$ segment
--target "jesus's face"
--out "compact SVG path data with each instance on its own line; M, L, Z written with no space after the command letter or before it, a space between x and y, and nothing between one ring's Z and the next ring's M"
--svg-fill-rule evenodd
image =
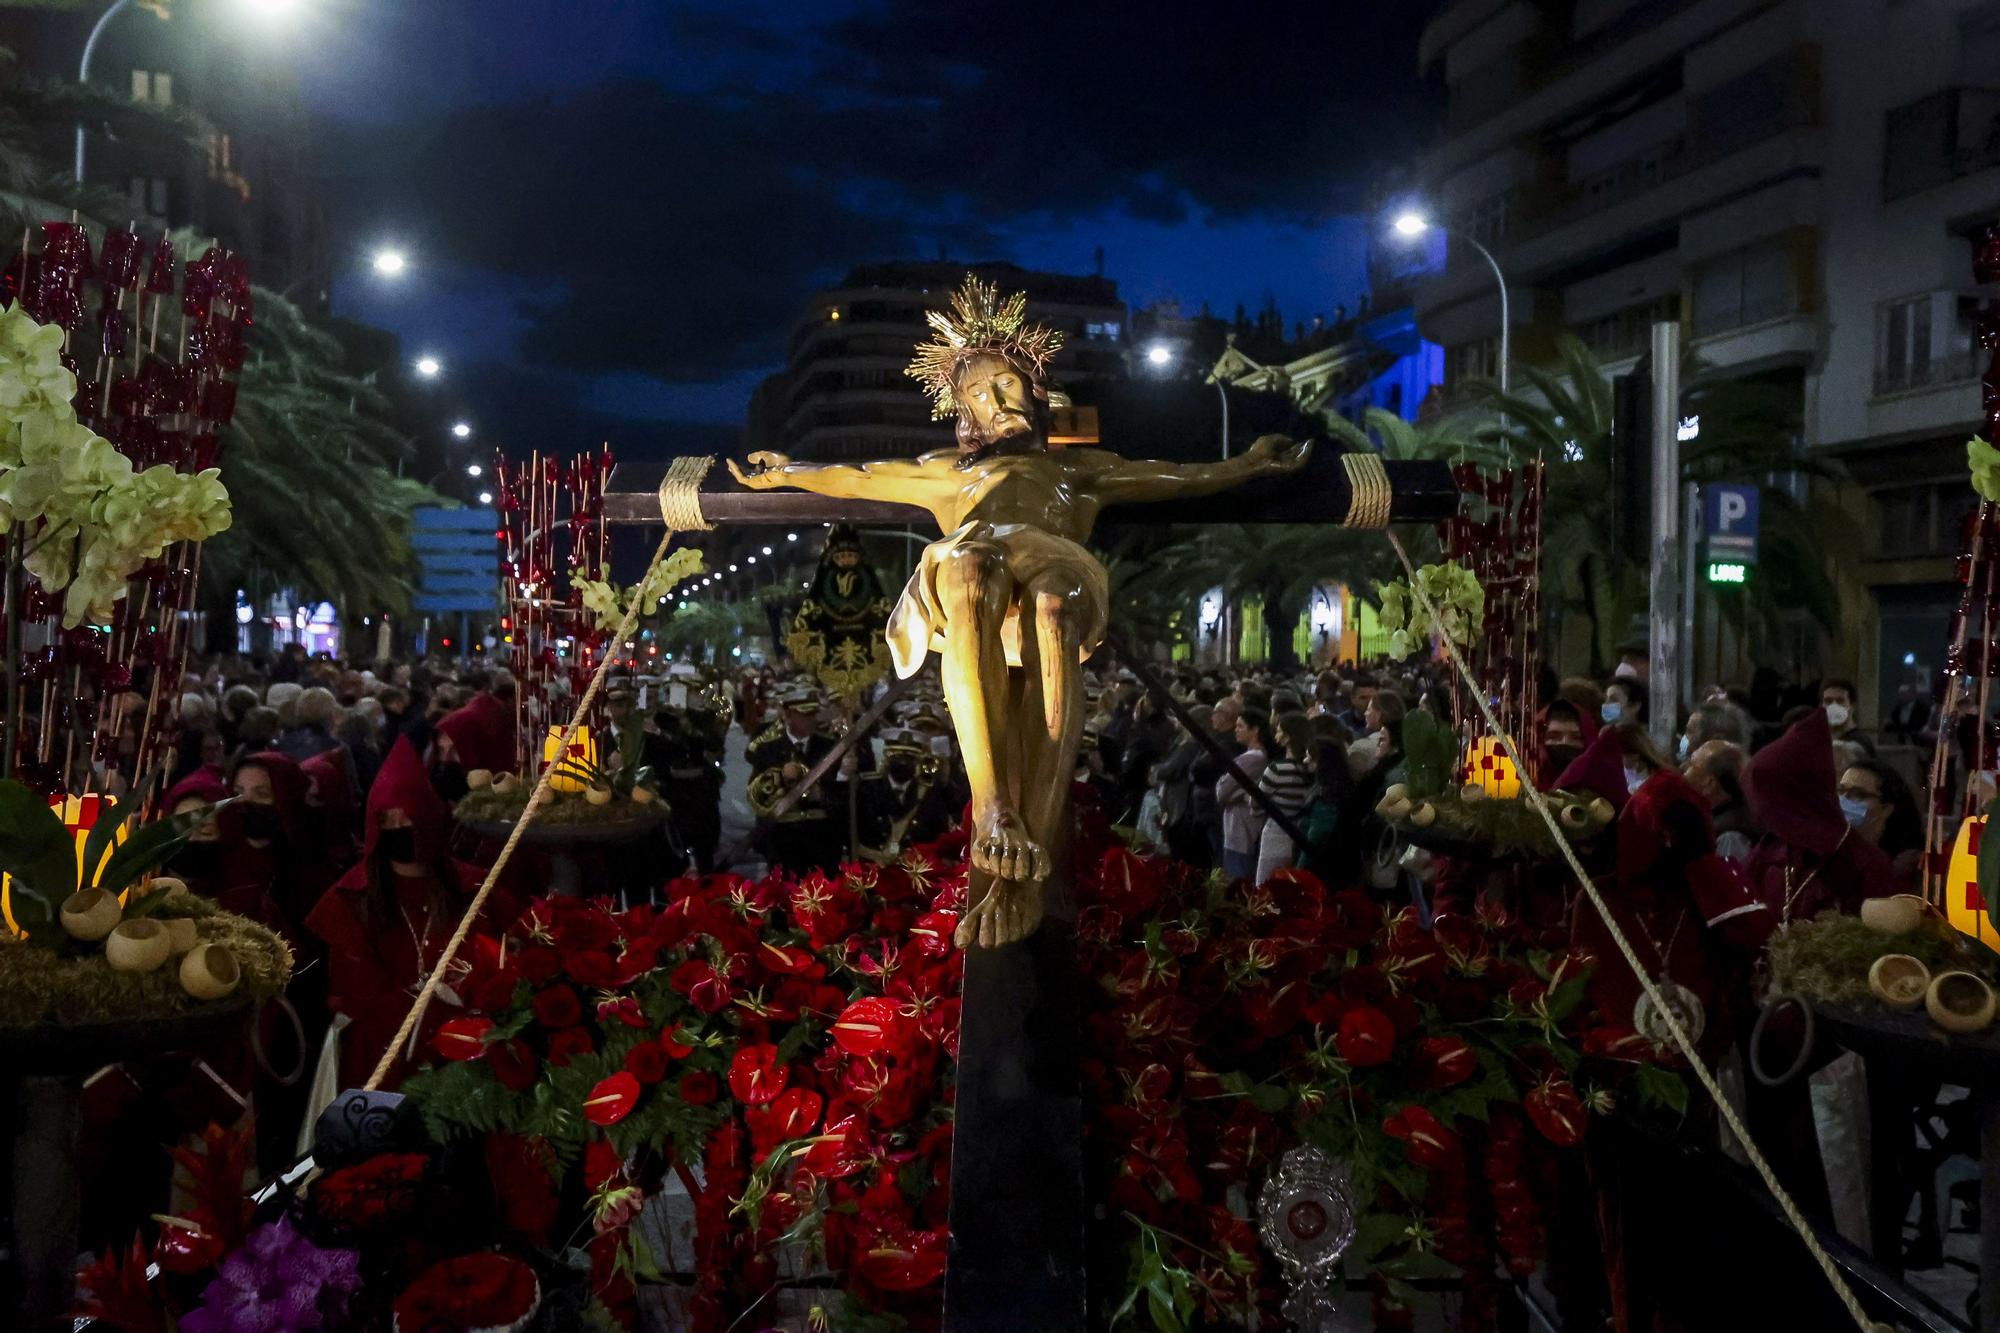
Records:
M980 449L1033 447L1041 443L1037 438L1038 404L1032 381L1019 367L999 355L983 354L969 358L959 372L954 394L962 412L968 414Z

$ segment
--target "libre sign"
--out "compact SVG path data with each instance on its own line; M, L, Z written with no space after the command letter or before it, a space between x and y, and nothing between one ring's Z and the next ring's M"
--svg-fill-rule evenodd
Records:
M1760 496L1757 486L1751 485L1712 484L1704 488L1703 527L1709 582L1740 584L1747 582L1749 569L1756 563Z

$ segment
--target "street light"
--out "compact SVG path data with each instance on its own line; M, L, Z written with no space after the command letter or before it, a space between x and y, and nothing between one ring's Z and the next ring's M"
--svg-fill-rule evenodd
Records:
M425 378L435 378L441 373L442 367L440 360L434 356L426 355L419 358L415 363L414 368L419 375Z
M481 491L478 498L481 505L491 505L493 498L491 492Z
M476 478L482 474L482 468L480 464L476 463L467 464L466 472L468 476Z
M1407 209L1393 220L1392 227L1399 237L1414 240L1434 229L1449 237L1461 239L1473 247L1490 268L1498 286L1500 306L1499 358L1497 379L1502 393L1507 393L1509 384L1510 338L1509 297L1505 277L1493 254L1473 236L1432 223L1423 213Z
M1163 343L1156 343L1147 350L1146 357L1150 364L1157 367L1166 367L1173 359L1173 350Z
M761 553L765 556L771 556L773 553L773 548L767 545L761 548Z
M1207 378L1217 389L1221 405L1221 457L1226 460L1229 455L1229 403L1223 382L1212 374ZM1163 342L1156 342L1147 349L1144 357L1151 366L1163 369L1175 360L1175 352L1171 346Z
M450 427L450 431L453 436L460 439L468 438L472 432L472 428L468 422L460 421L455 423Z
M377 275L392 278L401 276L408 269L408 259L404 251L391 247L384 247L376 250L371 257L371 266Z

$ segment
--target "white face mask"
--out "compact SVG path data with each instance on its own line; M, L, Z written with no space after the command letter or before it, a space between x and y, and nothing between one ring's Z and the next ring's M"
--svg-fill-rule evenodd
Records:
M1639 674L1637 667L1630 663L1621 661L1614 671L1614 679L1636 679Z
M1849 708L1845 705L1838 703L1830 703L1823 706L1830 726L1836 730L1844 726L1849 722L1851 715Z
M1627 768L1625 772L1625 779L1628 793L1634 793L1647 781L1651 774L1646 771Z

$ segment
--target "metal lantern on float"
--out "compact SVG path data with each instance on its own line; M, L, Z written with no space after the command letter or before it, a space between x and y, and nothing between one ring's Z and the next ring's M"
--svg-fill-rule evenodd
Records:
M94 887L98 876L118 845L126 840L130 830L120 827L111 845L105 848L97 864L86 871L83 864L87 840L100 818L111 817L117 803L92 792L82 796L65 796L50 801L50 808L58 814L74 842L78 867L78 887ZM25 938L27 933L16 921L12 908L12 885L10 876L0 875L0 917L4 922L7 933L15 938Z
M1970 816L1963 820L1951 851L1944 890L1944 907L1947 919L1954 928L1995 949L2000 949L2000 932L1995 929L1978 883L1978 855L1986 820L1983 816Z
M580 765L595 766L597 758L595 742L588 726L579 724L566 752L560 749L564 728L558 725L550 727L544 741L543 760L545 767L554 768L565 761ZM558 770L550 776L549 787L555 791L570 794L580 793L587 787L586 781L570 772Z
M1519 773L1499 739L1491 736L1482 736L1473 740L1468 750L1466 762L1467 782L1480 788L1487 796L1502 799L1518 798L1521 790Z

